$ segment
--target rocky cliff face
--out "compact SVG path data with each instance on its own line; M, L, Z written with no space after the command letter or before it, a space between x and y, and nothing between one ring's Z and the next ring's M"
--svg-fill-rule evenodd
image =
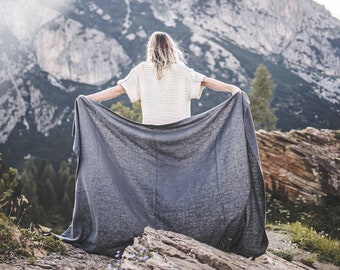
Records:
M268 132L261 130L257 132L257 136L263 173L267 188L270 189L282 187L288 194L289 200L294 200L299 196L301 196L310 202L317 202L318 196L329 196L340 199L340 135L339 131L323 130L319 130L312 128L307 128L303 130L293 130L287 133L279 132L278 131Z
M10 152L17 152L14 146L25 150L20 156L35 155L35 150L18 143L21 133L30 138L26 141L32 141L46 148L55 138L50 136L71 123L73 100L79 94L87 94L114 84L118 79L127 74L128 69L144 59L146 41L149 34L156 30L165 30L178 40L188 55L188 64L200 72L238 85L247 92L256 66L264 62L272 73L277 86L273 105L277 107L278 127L284 130L314 126L320 128L339 128L340 106L340 47L339 43L340 21L334 18L321 6L311 0L287 0L281 1L267 0L217 1L186 0L172 1L168 0L84 1L76 0L30 1L19 0L0 3L0 124L1 142L10 142L5 149L0 149L10 160ZM216 105L224 97L214 92L207 91L200 101L193 103L193 111L197 113ZM58 150L72 148L66 144L57 146ZM42 142L40 135L46 136Z
M92 28L88 28L79 22L63 17L59 17L43 25L37 32L33 41L36 55L37 64L45 71L57 78L67 80L95 85L99 85L108 81L117 75L122 67L130 64L131 60L125 52L120 44L113 38L106 37L104 33Z

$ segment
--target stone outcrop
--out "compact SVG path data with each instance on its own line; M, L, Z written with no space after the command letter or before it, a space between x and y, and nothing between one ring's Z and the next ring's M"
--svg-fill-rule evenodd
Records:
M130 60L123 48L114 38L107 37L104 33L92 28L86 28L79 22L61 17L59 17L46 24L36 33L34 41L34 49L37 59L37 64L45 71L60 79L69 80L95 85L99 85L108 81L119 73L122 67L130 63Z
M114 258L87 253L68 244L66 254L60 255L53 253L30 264L22 260L18 260L10 264L0 264L0 269L16 270L21 269L31 270L48 269L52 269L56 270L61 269L94 269L98 270L111 269L139 270L146 269L167 269L190 270L211 269L236 270L241 269L262 270L269 269L284 270L288 269L293 270L313 269L298 262L289 262L268 252L255 260L231 253L227 253L197 241L184 235L167 231L155 230L149 227L146 227L142 236L135 239L133 245L127 247L121 256Z
M263 130L257 131L257 138L259 146L261 163L265 182L268 189L278 188L282 188L287 192L289 200L294 200L300 195L307 201L311 202L322 196L340 197L340 131L336 131L321 129L307 128L303 130L295 130L285 133L277 131L268 132Z
M184 235L168 231L155 230L146 226L142 238L135 238L134 244L126 248L122 256L122 261L121 268L128 270L129 269L184 269L188 270L205 269L235 270L242 269L274 269L278 270L282 269L310 269L309 267L295 263L291 263L268 252L255 260L231 253L227 253L197 241ZM134 254L140 254L142 250L147 257L141 260L135 258Z

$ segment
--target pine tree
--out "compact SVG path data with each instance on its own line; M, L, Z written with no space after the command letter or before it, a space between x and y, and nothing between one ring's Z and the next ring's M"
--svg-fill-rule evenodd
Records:
M21 181L21 193L25 195L29 200L32 205L32 202L38 202L37 191L36 183L34 181L34 175L32 172L32 171L25 169L22 174Z
M69 177L66 183L64 193L67 193L68 197L69 197L71 202L73 202L75 198L75 181L74 177Z
M273 99L273 91L275 87L275 84L272 79L270 74L265 65L262 64L257 67L255 74L255 77L251 84L251 89L249 93L250 105L254 123L256 129L260 129L271 130L275 129L277 118L274 113L276 110L271 107L271 103Z
M44 196L40 197L40 202L44 209L47 214L51 214L55 215L56 205L57 200L56 199L56 194L53 187L52 183L50 179L46 179L46 180L43 186L43 191L44 189L43 195Z
M44 223L45 217L46 215L44 209L39 204L39 197L37 191L37 184L35 180L37 175L37 169L33 159L25 160L24 168L21 179L21 193L27 197L30 207L27 213L23 216L21 224L24 226L28 226L31 222L36 223Z
M16 188L18 184L17 175L18 177L18 172L15 168L10 168L9 167L8 172L4 173L0 179L0 211L5 206L6 206L9 201L10 200L15 188Z
M57 199L60 201L64 200L63 199L64 194L66 191L66 186L69 179L74 179L74 177L71 173L70 167L69 166L66 161L62 161L60 164L59 170L58 171L58 175L55 187L56 189Z
M141 102L139 101L134 103L133 102L132 109L124 105L120 102L118 102L112 105L110 109L112 110L119 115L130 120L137 122L142 122L142 117Z
M67 193L65 193L63 199L61 203L61 216L64 218L65 222L70 222L72 218L73 204L70 199Z
M46 182L47 179L49 179L53 186L55 186L54 185L56 181L56 177L54 169L52 165L48 163L46 163L45 167L43 169L42 173L41 178L43 182Z

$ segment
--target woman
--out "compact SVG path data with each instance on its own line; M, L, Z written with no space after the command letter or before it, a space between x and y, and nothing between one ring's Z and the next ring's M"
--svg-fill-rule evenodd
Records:
M102 91L86 96L90 99L97 102L108 100L119 96L126 93L132 103L140 99L141 101L143 124L161 125L175 122L191 116L190 103L191 99L199 99L205 86L217 91L235 93L242 90L233 85L224 83L215 79L205 76L187 67L184 62L183 54L176 44L168 34L164 32L154 32L151 36L147 45L147 61L141 63L131 70L127 77L119 81L117 85Z
M246 95L242 94L221 104L208 112L180 122L176 122L190 116L190 103L191 99L200 97L204 86L219 91L235 93L241 90L236 87L205 76L187 67L183 62L182 54L173 41L166 33L156 32L150 38L147 48L147 61L140 64L133 69L126 78L118 81L118 85L88 96L92 101L104 101L126 93L132 102L141 100L144 125L129 122L118 117L107 109L83 97L76 99L74 130L75 138L73 148L78 158L76 193L72 222L61 238L90 252L111 255L118 249L123 249L132 242L135 236L141 235L147 226L159 229L178 232L218 248L247 256L258 256L264 253L268 243L265 232L265 195L256 142ZM168 126L159 125L174 123Z

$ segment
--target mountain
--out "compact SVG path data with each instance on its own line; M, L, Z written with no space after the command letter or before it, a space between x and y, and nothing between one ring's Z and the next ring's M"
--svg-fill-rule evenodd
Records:
M91 93L112 85L128 73L129 69L144 59L146 43L149 35L156 30L166 31L178 41L187 55L188 65L202 73L240 86L244 91L248 92L257 66L262 63L266 65L277 85L273 105L277 108L278 128L284 131L308 127L340 129L340 21L335 18L322 6L311 0L285 0L281 1L267 0L216 0L212 1L194 0L120 0L104 1L75 0L31 1L17 0L9 1L1 0L0 21L0 129L1 137L0 152L9 164L20 164L24 157L47 157L54 165L71 157L72 137L73 102L78 95ZM207 90L201 100L193 102L193 113L200 113L224 100L226 95ZM126 96L117 99L128 105Z

